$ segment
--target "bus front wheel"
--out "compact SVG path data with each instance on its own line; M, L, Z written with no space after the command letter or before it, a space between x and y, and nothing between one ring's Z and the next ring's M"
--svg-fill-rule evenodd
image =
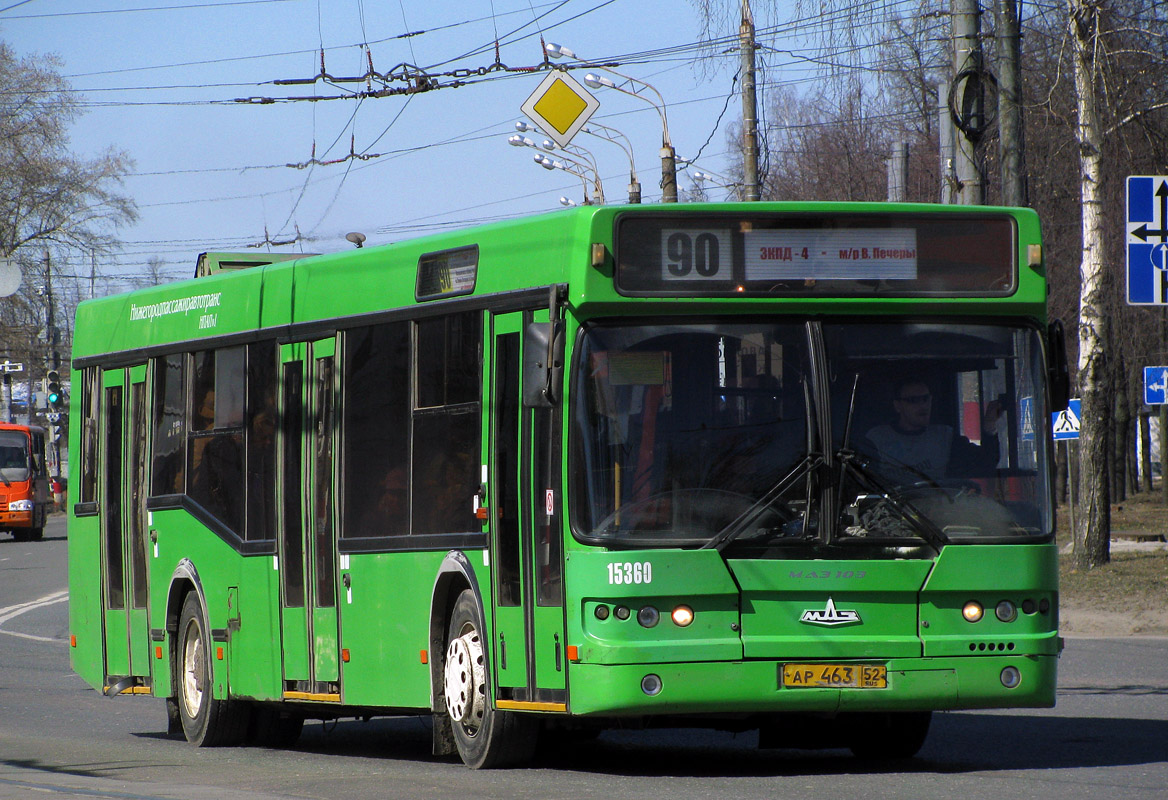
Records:
M238 744L244 739L248 725L247 704L213 698L210 644L198 595L192 591L185 598L179 620L176 659L177 705L184 735L188 741L199 746L212 746Z
M488 673L481 615L473 593L465 589L454 606L449 625L443 674L445 703L459 755L466 765L476 769L519 765L532 759L536 746L539 726L538 721L528 716L495 709L487 691Z

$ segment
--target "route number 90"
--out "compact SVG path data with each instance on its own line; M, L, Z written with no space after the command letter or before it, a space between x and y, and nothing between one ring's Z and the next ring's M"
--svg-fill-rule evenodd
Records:
M610 585L637 584L649 584L652 580L652 569L651 562L617 562L608 564L608 577Z
M725 278L721 272L724 266L729 267L728 239L722 231L664 230L662 234L663 277L667 280L693 280Z

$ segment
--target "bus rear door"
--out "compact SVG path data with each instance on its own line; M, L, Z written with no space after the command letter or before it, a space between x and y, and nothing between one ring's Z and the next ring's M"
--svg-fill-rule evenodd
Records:
M532 311L494 316L492 337L491 422L487 462L490 468L489 514L491 521L490 555L495 638L494 662L498 688L496 706L504 709L566 711L566 679L562 577L559 408L523 408L521 392L523 328L533 317ZM546 321L547 311L538 312Z
M106 689L108 693L149 691L150 662L149 653L148 584L145 497L147 425L146 365L104 371L102 415L103 434L104 484L101 488L102 592Z
M336 400L335 338L282 346L281 408L282 416L281 453L281 524L278 555L281 578L281 620L285 698L340 702L338 631L333 465Z

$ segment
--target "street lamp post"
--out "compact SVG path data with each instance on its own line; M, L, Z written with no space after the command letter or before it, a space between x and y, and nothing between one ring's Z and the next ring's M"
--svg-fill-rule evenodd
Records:
M591 88L608 88L637 98L651 105L657 110L662 122L662 146L660 152L662 164L662 202L677 202L676 154L671 141L668 126L665 101L660 92L649 83L618 72L608 67L580 59L569 49L553 43L547 43L544 50L551 58L568 58L580 61L583 65L604 71L621 79L620 84L610 78L589 73L584 77L584 83ZM644 90L649 90L656 96L657 100L640 93Z
M590 122L588 126L582 129L584 133L601 138L616 144L624 151L629 160L630 170L630 180L628 188L628 203L638 205L641 201L641 186L636 173L635 164L631 144L625 135L616 129L593 122ZM624 144L619 140L624 138Z
M630 169L630 180L628 188L628 203L638 205L641 201L641 186L636 173L635 163L631 144L626 136L617 129L591 121L587 127L582 128L581 132L616 144L625 154L629 161ZM538 128L521 119L515 123L515 129L521 133L543 133ZM544 142L544 149L551 150L548 146L549 142ZM591 153L583 148L578 148L590 156ZM595 157L590 159L595 165Z
M547 169L561 169L575 175L585 181L585 194L587 203L587 172L592 172L596 202L602 206L605 202L602 183L598 170L594 164L563 153L558 154L560 159L574 165L571 169L560 161L554 161L543 155L543 151L550 151L549 142L545 142L542 147L530 138L516 134L507 138L510 145L520 147L530 147L542 152L534 157L534 161Z

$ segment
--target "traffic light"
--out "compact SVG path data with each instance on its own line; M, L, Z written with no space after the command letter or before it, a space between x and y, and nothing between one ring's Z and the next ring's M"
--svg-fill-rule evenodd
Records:
M64 395L60 381L60 376L58 370L51 370L47 373L46 380L47 404L50 409L54 410L58 410L62 408L64 399Z

